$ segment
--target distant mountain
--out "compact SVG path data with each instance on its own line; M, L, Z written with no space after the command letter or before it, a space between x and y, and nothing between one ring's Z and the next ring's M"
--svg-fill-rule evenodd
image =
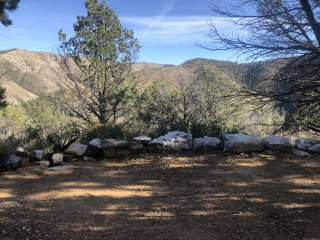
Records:
M41 52L35 52L17 49L0 52L0 80L3 86L6 87L6 94L9 102L13 103L17 103L34 99L41 95L46 95L58 90L61 82L66 81L63 77L55 55ZM250 80L250 75L254 70L258 73L265 71L265 64L239 64L231 62L219 61L199 58L188 61L180 65L168 65L144 63L139 63L134 66L135 71L139 72L139 83L144 86L149 84L153 81L158 80L164 81L168 84L174 86L179 79L196 78L205 71L209 67L214 69L229 79L241 84L255 84L258 79ZM254 77L259 78L258 75Z

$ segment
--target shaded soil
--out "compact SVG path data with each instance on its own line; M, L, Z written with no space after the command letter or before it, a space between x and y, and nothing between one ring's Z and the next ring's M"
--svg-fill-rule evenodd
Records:
M92 240L107 239L172 240L259 239L302 239L309 240L320 239L320 156L306 159L285 155L260 155L229 156L211 154L204 156L147 156L116 162L76 162L61 169L44 170L39 167L30 167L14 173L1 173L0 178L0 240L35 240L39 239L80 240L85 239Z

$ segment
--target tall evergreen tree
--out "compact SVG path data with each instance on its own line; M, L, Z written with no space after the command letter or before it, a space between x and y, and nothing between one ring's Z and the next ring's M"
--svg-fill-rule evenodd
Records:
M114 124L124 113L124 106L127 102L133 89L131 80L132 76L132 66L135 60L140 47L138 41L134 36L133 32L123 27L120 22L118 17L110 7L104 2L97 0L86 0L87 16L78 17L76 24L74 26L74 36L68 39L66 35L60 30L59 37L62 43L60 47L63 71L66 73L69 80L68 86L65 92L65 96L71 99L67 101L68 108L75 116L87 122L98 122L102 124L109 123L111 120Z

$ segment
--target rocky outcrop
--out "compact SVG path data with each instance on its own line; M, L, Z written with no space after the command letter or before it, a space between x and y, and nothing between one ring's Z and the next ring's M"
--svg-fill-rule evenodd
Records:
M263 143L261 138L254 136L239 134L229 134L224 136L225 140L224 145L224 152L238 153L242 153L259 152L263 151L264 149Z
M184 151L191 150L192 148L192 135L188 133L176 131L177 132L171 132L165 135L155 139L149 143L148 147L152 150L156 150L156 151L160 150L175 151Z
M71 144L64 152L67 154L69 154L73 156L80 157L84 156L86 154L88 147L88 145L73 143L75 144Z
M295 145L291 139L279 136L269 136L263 139L263 143L266 149L273 151L282 152L292 152L294 148Z
M193 150L197 152L208 152L216 150L220 150L222 147L222 141L218 138L212 137L208 137L206 136L202 138L194 138L193 141Z

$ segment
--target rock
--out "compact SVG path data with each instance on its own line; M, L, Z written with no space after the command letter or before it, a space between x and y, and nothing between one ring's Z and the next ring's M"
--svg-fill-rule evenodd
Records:
M137 151L140 150L142 145L140 145L134 142L129 142L125 140L105 139L103 142L102 146L103 150L103 154L106 158L125 157L129 156L133 154L137 154Z
M103 152L102 149L102 139L98 138L96 138L89 142L87 151L86 155L89 157L97 157L101 156Z
M40 160L39 165L44 168L48 168L50 166L50 162L48 161L41 161Z
M283 137L277 136L269 136L265 138L264 137L263 141L265 148L270 150L273 151L288 152L292 152L294 148L294 144L291 139Z
M96 159L92 157L84 156L83 161L92 161L90 162L96 161Z
M15 155L17 154L12 154L7 161L6 166L6 168L15 170L16 169L22 166L23 157L19 156Z
M44 151L42 150L35 150L31 152L30 157L30 162L38 162L43 160L44 158Z
M310 148L309 147L309 152L317 154L320 154L320 144L317 144L315 145Z
M71 144L64 152L67 154L69 154L75 156L80 157L84 156L88 148L88 146L87 145L74 143L75 144Z
M58 166L52 167L48 169L49 171L58 172L69 172L74 169L74 166L68 165L62 165Z
M138 136L137 138L136 136L133 140L138 143L143 145L146 146L152 141L152 138L151 138L147 136Z
M142 144L136 143L132 143L129 147L129 151L133 154L137 154L141 153L144 149L144 145Z
M254 136L239 134L228 134L224 136L225 140L224 147L224 152L240 153L259 152L263 151L264 149L263 143L261 138Z
M74 161L74 157L70 155L63 154L63 162L73 162Z
M180 132L176 131L175 132L171 132L165 135L155 139L154 140L150 142L148 146L153 150L167 150L172 151L191 150L192 148L192 135L184 132Z
M15 151L15 155L19 157L27 158L29 157L29 153L23 148L22 147L18 147Z
M311 147L315 145L315 143L309 140L301 139L297 139L295 143L296 148L300 150L308 151Z
M50 167L60 166L63 165L64 159L64 155L60 153L55 153L57 154L53 154L51 161Z
M195 138L193 141L193 150L196 151L203 151L207 152L209 151L221 149L222 145L221 139L213 137L208 137L206 136L202 138Z
M307 152L301 150L295 149L293 151L294 156L295 155L301 157L308 157L313 156Z

